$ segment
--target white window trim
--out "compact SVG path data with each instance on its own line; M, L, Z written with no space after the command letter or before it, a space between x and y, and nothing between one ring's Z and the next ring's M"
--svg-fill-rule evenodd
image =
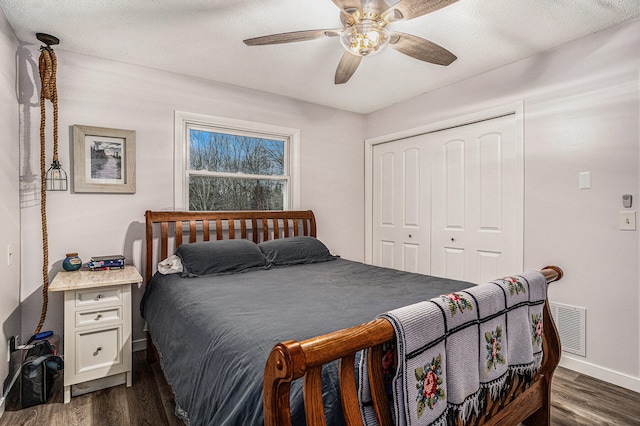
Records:
M188 192L187 171L187 156L188 142L187 125L194 125L213 126L232 131L255 132L285 138L289 141L288 163L289 171L289 199L285 201L285 210L295 210L300 209L300 130L292 128L248 121L181 111L175 110L174 139L174 211L188 211L187 196Z

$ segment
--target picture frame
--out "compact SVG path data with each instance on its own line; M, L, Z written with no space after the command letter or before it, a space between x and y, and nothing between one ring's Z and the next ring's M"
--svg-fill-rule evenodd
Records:
M78 125L73 125L74 140L73 153L73 191L83 193L136 193L136 151L135 146L137 133L133 130L128 130Z

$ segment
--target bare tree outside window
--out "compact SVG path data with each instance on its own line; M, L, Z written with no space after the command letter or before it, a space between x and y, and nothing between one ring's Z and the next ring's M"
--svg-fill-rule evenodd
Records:
M283 210L285 206L286 188L289 180L286 175L285 158L286 141L214 132L189 128L189 210Z

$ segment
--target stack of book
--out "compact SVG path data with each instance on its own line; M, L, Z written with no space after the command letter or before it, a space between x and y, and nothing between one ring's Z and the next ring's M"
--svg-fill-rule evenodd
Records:
M121 255L109 255L107 256L101 256L91 257L90 261L87 263L87 267L93 270L123 269L125 265L125 257Z

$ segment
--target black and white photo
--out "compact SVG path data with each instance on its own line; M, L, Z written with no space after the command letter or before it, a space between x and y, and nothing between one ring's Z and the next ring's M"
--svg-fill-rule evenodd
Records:
M135 193L135 131L75 125L74 130L74 192L134 193Z

